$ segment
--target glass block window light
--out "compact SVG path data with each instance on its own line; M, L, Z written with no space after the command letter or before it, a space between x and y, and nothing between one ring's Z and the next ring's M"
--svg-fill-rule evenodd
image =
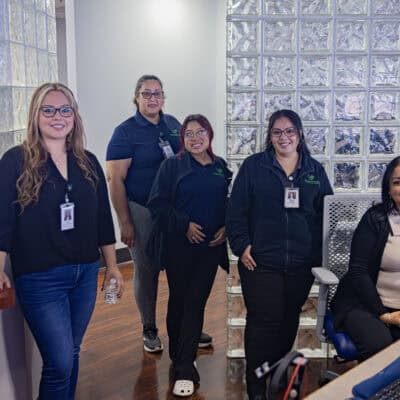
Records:
M271 113L280 108L291 108L299 113L303 121L306 139L312 153L326 168L330 179L336 191L379 191L380 177L388 161L400 152L400 10L398 0L378 0L362 1L340 0L227 0L227 158L237 169L241 161L250 154L263 149L267 122Z
M227 77L226 81L227 95L226 136L228 164L234 174L234 179L244 159L255 152L263 151L269 115L278 109L289 108L299 113L303 121L305 138L312 155L323 165L336 191L350 192L379 191L383 174L388 162L400 152L400 0L227 0ZM244 357L244 311L236 258L231 255L231 270L227 282L228 309L227 330L227 357L232 358ZM307 357L324 357L328 348L315 337L315 320L303 316L300 320L300 326L295 345Z
M34 89L41 84L48 81L56 81L58 76L56 52L56 33L55 0L0 0L0 157L9 148L22 142L27 124L27 116L30 99Z

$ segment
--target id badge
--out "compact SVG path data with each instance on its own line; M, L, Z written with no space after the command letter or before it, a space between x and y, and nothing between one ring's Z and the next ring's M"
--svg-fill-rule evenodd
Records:
M62 231L64 231L74 229L74 203L68 202L69 203L64 203L60 205L61 230Z
M295 187L287 187L285 188L284 201L284 207L287 208L299 208L299 188Z
M168 141L160 141L159 145L161 148L163 152L165 158L169 158L173 156L174 154L174 152L171 146Z

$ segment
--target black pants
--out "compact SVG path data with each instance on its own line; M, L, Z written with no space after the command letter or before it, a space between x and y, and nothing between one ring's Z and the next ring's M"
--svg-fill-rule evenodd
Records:
M343 329L352 339L356 347L359 356L359 360L362 361L370 357L400 338L400 327L393 325L386 325L378 318L373 315L367 310L360 307L351 310L346 317L343 324ZM397 310L388 309L388 312L397 311Z
M184 379L191 380L197 383L200 379L198 372L193 365L203 324L205 306L215 278L222 247L212 248L192 245L182 240L178 248L176 241L170 249L179 249L179 251L171 251L168 255L168 259L166 271L169 289L169 297L167 315L167 329L169 337L169 354L174 366L174 379Z
M299 317L302 306L306 300L314 279L309 268L286 271L272 270L258 265L254 271L250 271L239 263L239 271L244 299L247 310L247 316L245 333L246 374L247 390L250 399L258 398L265 399L266 387L266 378L258 379L253 371L267 360L270 365L276 362L292 349L299 323Z

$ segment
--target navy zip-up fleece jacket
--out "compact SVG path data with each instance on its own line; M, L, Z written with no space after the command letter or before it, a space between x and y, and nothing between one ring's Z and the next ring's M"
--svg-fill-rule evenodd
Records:
M188 152L184 152L181 157L176 155L163 161L155 179L149 196L148 207L151 213L153 221L153 227L146 248L146 253L156 266L161 269L165 268L166 260L166 251L167 241L166 239L168 235L179 236L185 236L190 222L189 216L174 206L175 202L178 185L184 177L192 173L191 157ZM231 180L232 173L227 167L225 160L217 156L214 162L222 171L228 186ZM225 249L220 260L219 265L228 271L229 265L225 244ZM179 247L174 251L179 252Z
M300 208L284 208L284 187L292 185L277 161L273 149L269 149L246 158L240 169L234 183L228 207L226 225L227 234L231 248L234 254L240 257L248 245L252 245L251 254L258 266L276 269L289 269L319 266L321 262L322 248L322 235L323 197L333 193L327 176L321 164L306 153L302 153L296 170L293 174L293 187L299 187Z

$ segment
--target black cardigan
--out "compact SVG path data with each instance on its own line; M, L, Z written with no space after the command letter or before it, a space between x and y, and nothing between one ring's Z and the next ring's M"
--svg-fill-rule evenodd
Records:
M190 222L189 216L174 207L177 188L180 181L186 176L192 172L191 162L189 153L185 152L180 156L176 155L163 161L155 179L149 197L148 204L153 220L153 226L146 249L147 254L157 266L161 269L165 268L166 256L166 235L185 236ZM222 170L229 185L232 175L227 167L226 163L221 157L216 157L215 161ZM225 250L222 258L218 264L226 270L229 270L229 262L225 243Z
M351 245L351 251L348 271L343 277L340 282L331 306L334 316L335 327L339 330L348 312L352 309L360 306L370 311L373 315L377 317L386 312L385 307L382 302L376 288L377 279L380 268L383 252L391 229L387 215L381 203L370 208L363 216L354 233Z

